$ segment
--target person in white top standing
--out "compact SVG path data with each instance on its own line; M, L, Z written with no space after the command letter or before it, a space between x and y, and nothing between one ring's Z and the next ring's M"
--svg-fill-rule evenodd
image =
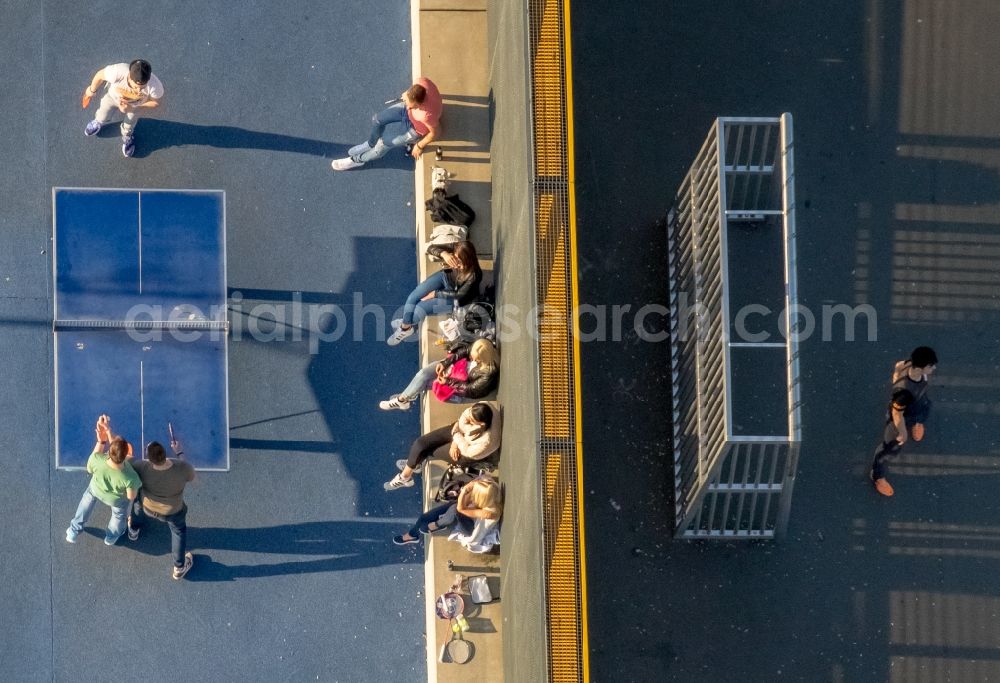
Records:
M99 103L95 117L85 128L85 135L90 136L96 135L104 124L108 123L115 109L125 116L121 124L122 152L125 157L132 157L135 150L134 132L137 119L141 116L142 111L158 107L164 92L162 83L152 72L150 64L144 60L138 59L127 64L123 62L106 66L94 75L90 84L85 90L82 99L82 106L85 110L103 82L107 84L105 92Z

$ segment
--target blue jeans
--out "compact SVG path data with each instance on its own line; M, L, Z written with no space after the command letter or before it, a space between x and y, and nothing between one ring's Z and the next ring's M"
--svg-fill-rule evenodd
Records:
M427 315L451 312L454 306L451 299L435 297L425 301L420 300L429 293L447 289L448 283L444 271L438 271L416 286L407 298L403 311L403 325L419 325Z
M130 502L126 497L111 505L111 517L109 521L104 541L109 544L114 544L126 530L128 510ZM91 492L89 484L79 503L75 516L71 521L69 531L74 538L80 534L93 511L96 504L100 500Z
M352 158L354 161L365 163L385 156L391 149L409 144L422 137L411 125L404 103L398 103L373 116L372 127L368 140L369 150Z
M131 529L139 529L144 525L146 516L166 523L171 533L171 549L175 568L180 568L184 566L186 547L186 521L187 507L185 503L181 510L171 515L162 515L143 509L141 499L135 502L132 512Z
M417 400L422 393L430 388L436 377L436 367L437 363L431 363L418 370L411 381L399 395L408 401L412 401ZM463 398L454 393L445 401L451 403L459 403L463 402Z
M408 532L409 537L418 538L420 533L432 533L428 526L431 522L437 526L435 531L453 526L457 524L466 535L472 535L474 528L475 520L460 513L455 510L454 515L448 523L442 523L440 519L457 506L454 502L446 504L433 508L420 516Z

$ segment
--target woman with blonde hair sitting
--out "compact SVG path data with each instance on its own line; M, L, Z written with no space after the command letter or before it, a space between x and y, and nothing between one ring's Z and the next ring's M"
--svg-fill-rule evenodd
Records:
M467 484L462 488L456 501L433 508L419 517L412 528L404 534L392 538L396 546L421 543L421 534L429 534L444 528L458 527L448 538L461 542L471 552L486 552L499 542L498 529L503 510L503 504L500 486L496 479L486 475L482 475Z
M483 398L495 390L499 379L500 355L494 343L484 337L470 343L460 340L448 346L448 355L441 362L428 364L419 370L404 390L379 404L381 410L409 410L410 404L429 388L439 400L455 403Z

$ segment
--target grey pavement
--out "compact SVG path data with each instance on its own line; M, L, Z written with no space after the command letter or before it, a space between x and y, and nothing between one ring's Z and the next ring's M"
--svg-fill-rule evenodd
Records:
M76 3L5 3L0 31L12 78L0 94L8 150L0 177L0 336L6 351L0 363L7 384L0 396L0 449L6 454L0 510L8 519L0 534L5 553L0 585L0 680L105 680L111 676L141 676L147 680L425 680L422 557L391 545L390 538L421 509L418 492L383 494L381 462L392 462L418 431L416 415L379 413L375 405L387 390L408 378L417 362L415 346L389 349L371 315L363 323L363 340L328 340L249 317L283 309L300 295L305 304L337 304L354 327L356 291L369 304L398 307L414 281L413 164L399 153L356 173L334 175L328 162L367 134L369 116L411 81L409 7L381 0L361 6L318 3ZM231 472L204 474L189 492L189 542L197 563L185 581L171 581L168 533L154 524L138 543L106 548L97 534L108 517L100 507L75 546L62 536L87 481L83 473L54 471L52 428L51 273L51 188L55 186L224 189L227 203L228 267L234 337L230 345ZM137 128L137 158L123 159L114 129L86 139L79 95L94 72L110 62L147 58L166 87L165 106ZM247 334L251 323L274 341L260 341ZM83 425L80 448L90 449L90 425Z

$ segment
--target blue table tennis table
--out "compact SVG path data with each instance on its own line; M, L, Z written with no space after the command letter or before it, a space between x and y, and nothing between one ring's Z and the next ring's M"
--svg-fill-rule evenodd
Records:
M110 414L113 431L129 440L140 458L148 442L159 441L170 453L168 424L181 444L184 459L205 472L229 470L225 225L225 197L222 191L53 188L54 319L56 468L73 469L84 467L94 440L94 422L100 413Z

